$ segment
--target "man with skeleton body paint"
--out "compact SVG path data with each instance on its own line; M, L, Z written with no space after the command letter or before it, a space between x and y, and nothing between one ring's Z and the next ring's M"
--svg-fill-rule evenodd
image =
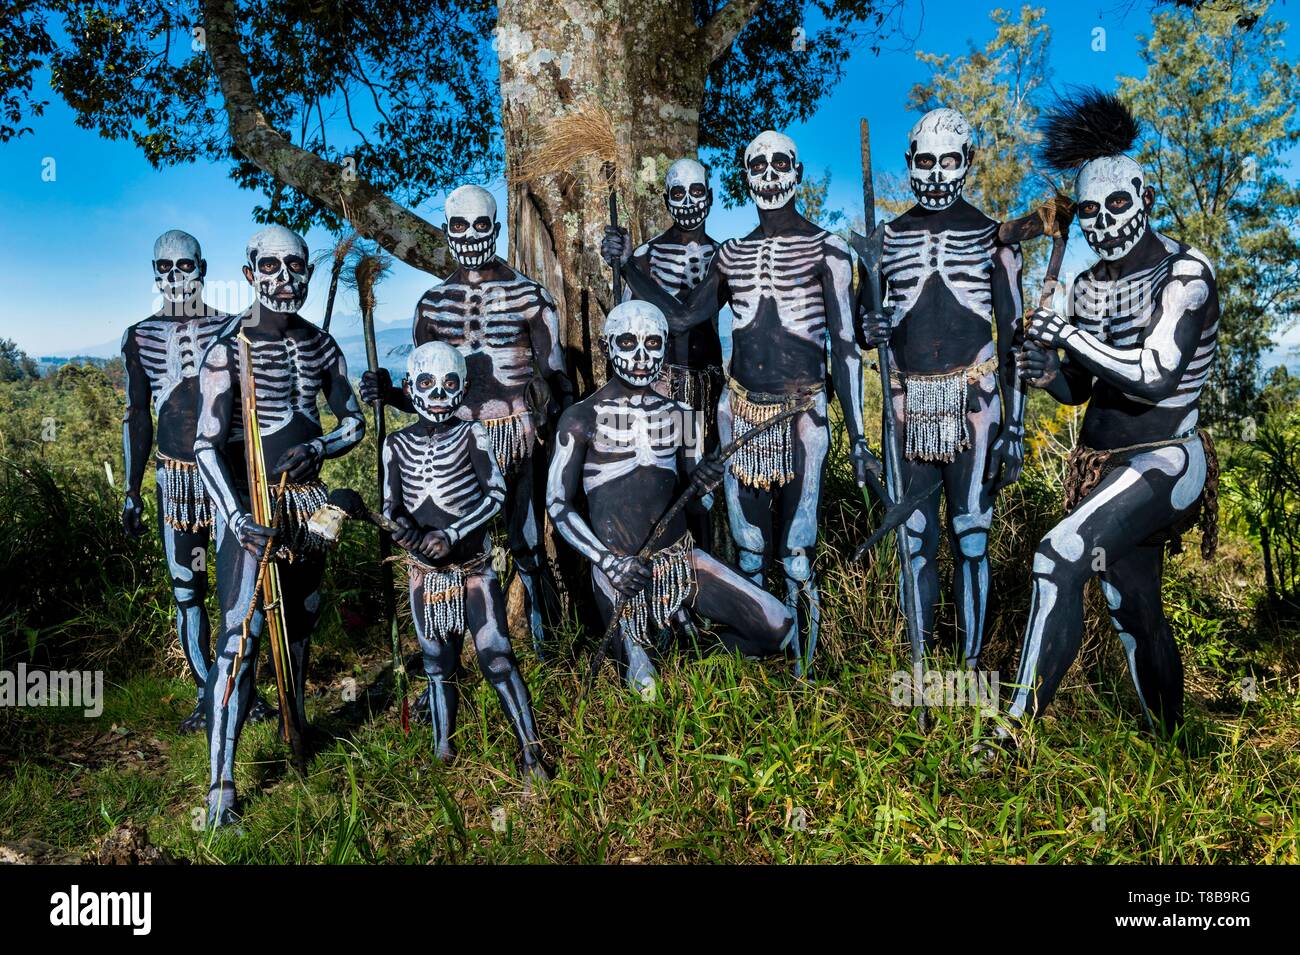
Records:
M947 502L948 529L954 563L953 582L958 644L966 666L976 668L982 647L989 582L987 547L996 492L1019 478L1023 456L1024 392L1011 356L1021 311L1020 248L998 243L997 224L961 198L974 153L968 122L953 109L934 109L923 116L912 129L905 158L917 205L883 226L881 277L888 294L884 313L862 312L863 340L870 348L888 344L894 370L888 409L904 452L900 459L904 495L939 480ZM908 568L921 616L920 627L928 647L933 647L939 591L940 487L907 520L910 560Z
M1136 121L1117 98L1092 90L1058 106L1047 118L1044 157L1057 170L1075 170L1076 215L1087 242L1100 260L1075 280L1067 299L1069 318L1041 308L1032 313L1026 335L1032 346L1019 355L1020 375L1064 404L1088 403L1078 443L1067 462L1066 515L1041 541L1034 559L1030 613L1010 715L1015 720L1044 712L1078 651L1083 627L1083 593L1086 581L1096 573L1123 645L1142 709L1151 728L1173 733L1182 720L1183 680L1180 656L1160 601L1164 548L1200 517L1203 529L1202 552L1207 558L1213 553L1217 463L1207 434L1198 431L1200 394L1216 356L1219 307L1214 270L1201 252L1153 230L1148 220L1156 197L1139 164L1126 155L1139 134Z
M683 158L671 164L664 179L664 202L674 224L631 252L628 267L638 269L670 294L681 300L702 281L719 244L705 233L705 224L714 198L705 167L695 159ZM667 395L703 413L706 453L717 446L716 405L723 376L721 346L716 316L681 333L670 333L667 354L661 375ZM688 516L694 538L711 551L710 500L707 507L699 508ZM624 302L637 297L630 286L624 285Z
M662 312L649 302L631 301L616 305L606 318L602 342L616 375L588 398L571 406L561 417L547 482L547 508L558 533L591 563L596 600L603 618L608 622L620 593L629 597L621 622L621 662L628 685L647 699L657 693L657 674L650 655L654 638L673 616L688 606L723 627L719 637L725 645L752 657L778 653L792 637L793 617L778 600L695 546L682 513L661 537L658 550L649 562L636 557L655 525L688 482L698 497L708 493L722 477L723 465L714 459L703 460L703 429L699 414L682 402L664 396L652 386L660 376L670 331ZM585 496L585 517L576 503Z
M878 468L862 434L862 363L855 338L852 293L853 261L847 243L805 219L795 208L794 195L804 173L792 139L770 130L751 141L745 152L747 184L758 210L759 226L750 235L722 243L703 280L682 302L671 296L636 268L622 270L635 294L662 309L673 332L681 333L712 319L726 303L732 309L730 379L718 405L719 438L723 443L743 434L807 394L813 394L814 407L758 438L732 458L723 482L741 571L761 587L765 582L767 562L773 555L781 562L786 582L786 604L797 617L799 673L811 658L818 635L820 607L814 566L821 485L830 441L825 385L829 344L831 377L844 414L856 476L863 485L868 468ZM611 264L621 261L627 242L626 232L609 232L601 252Z
M256 290L257 301L209 347L199 373L200 403L194 455L211 498L216 530L218 591L221 620L214 658L206 680L205 706L210 753L209 826L225 825L238 816L234 772L235 751L254 694L255 664L263 617L260 607L249 622L246 645L243 640L246 615L254 600L259 559L267 542L274 539L300 725L306 726L305 686L310 636L318 617L325 541L306 526L310 515L327 500L319 475L322 462L350 450L364 436L364 420L349 383L345 359L333 338L299 316L313 268L303 239L281 226L270 226L249 239L244 275ZM287 474L287 490L279 505L279 526L274 530L257 524L250 516L240 380L242 343L245 339L250 353L262 447L273 494L281 474ZM317 404L322 396L339 421L336 430L323 434ZM233 680L233 691L224 703L226 686Z
M428 290L416 307L413 334L415 346L441 340L458 348L466 359L469 383L460 414L483 424L490 435L499 466L508 483L504 511L515 570L523 584L532 639L538 651L543 645L543 609L549 618L555 612L541 535L540 500L535 488L537 462L532 457L538 442L539 415L555 416L572 402L573 388L564 367L555 303L544 287L511 268L494 254L499 228L494 197L480 186L466 185L447 196L445 233L449 247L460 267L442 284ZM362 376L361 397L368 403L379 397L402 410L413 411L409 398L393 386L386 370L367 372ZM534 398L537 367L550 397Z
M406 390L420 421L387 437L384 448L384 514L403 527L392 539L406 550L412 615L424 658L429 706L419 714L432 724L437 759L450 761L458 702L455 680L466 628L472 634L481 672L497 693L516 735L526 784L551 778L543 758L528 694L509 642L505 599L492 562L492 546L487 524L500 510L507 491L487 429L480 423L455 416L468 388L466 362L458 350L443 342L420 344L409 356Z
M206 604L208 581L206 569L209 534L212 518L210 501L194 461L194 442L197 419L199 366L206 349L231 317L206 305L202 295L207 266L196 238L180 230L169 230L156 239L153 250L154 283L162 302L154 315L126 329L121 348L126 376L126 404L122 435L127 485L122 524L131 537L145 534L140 490L155 436L151 405L157 417L155 465L158 524L175 603L177 634L199 696L193 711L180 725L181 734L203 729L203 691L210 660L210 635Z

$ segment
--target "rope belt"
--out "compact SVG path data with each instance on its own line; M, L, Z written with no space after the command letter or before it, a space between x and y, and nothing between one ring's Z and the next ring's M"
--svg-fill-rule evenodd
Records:
M1214 444L1208 432L1201 428L1193 433L1169 439L1104 450L1091 449L1081 444L1074 446L1067 459L1063 491L1065 513L1070 513L1097 487L1107 474L1143 452L1182 444L1199 437L1202 443L1206 461L1206 476L1203 490L1195 505L1167 528L1160 530L1147 539L1146 544L1169 543L1172 554L1182 551L1181 537L1198 524L1202 529L1201 554L1207 561L1213 557L1217 549L1219 464Z
M905 456L909 459L951 462L958 452L970 446L970 436L966 426L967 388L998 368L998 359L995 355L986 360L970 366L935 375L902 375L891 371L891 384L904 390L905 396L904 418L906 437Z
M480 423L487 429L495 458L503 475L507 475L521 462L530 455L532 449L526 424L531 412L522 411L512 415L488 419L481 419Z
M769 429L743 446L731 457L729 465L733 476L744 485L770 490L794 479L792 418ZM819 394L825 387L822 382L795 395L768 394L749 391L732 379L729 383L731 409L733 421L733 440L737 439L811 395Z
M187 532L196 532L212 526L212 506L196 464L192 462L175 459L159 453L156 457L158 487L161 492L162 516L165 523L172 528Z
M620 625L625 636L644 647L650 645L652 636L664 627L670 619L692 595L696 582L691 555L695 543L688 531L675 543L655 553L651 559L652 577L651 585L626 601ZM654 630L649 626L653 620Z
M462 635L466 628L464 614L464 593L466 580L483 572L491 557L492 552L490 546L484 553L466 562L438 567L431 567L408 554L402 554L389 559L399 561L407 568L411 583L421 586L423 609L424 635L426 639L442 641L450 637Z

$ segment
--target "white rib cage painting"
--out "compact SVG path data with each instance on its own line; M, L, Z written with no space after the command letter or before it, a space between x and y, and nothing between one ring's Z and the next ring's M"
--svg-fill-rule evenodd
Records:
M467 358L476 352L485 354L491 359L495 380L508 387L523 387L532 376L534 358L528 323L542 310L555 307L553 301L543 287L521 276L510 280L487 282L480 285L444 284L431 289L421 300L417 308L417 320L431 324L435 338L457 347Z
M401 479L403 503L409 513L414 514L427 500L445 513L458 518L470 517L481 509L489 509L491 497L483 495L470 456L470 449L476 438L472 423L467 421L456 424L445 433L435 436L404 431L395 433L390 440L390 450L397 464ZM495 490L504 496L504 487Z
M646 256L651 275L660 286L674 294L692 289L701 282L718 248L713 244L692 242L685 244L652 241L636 250L635 256Z
M962 307L992 323L993 317L991 278L994 267L994 249L997 224L993 223L983 228L963 231L947 230L939 232L900 230L888 223L885 228L881 269L889 287L889 304L898 308L904 316L915 307L925 286L932 276L937 275Z
M675 473L677 469L676 453L687 441L682 434L683 422L691 420L689 407L651 391L623 399L596 402L595 408L595 430L590 447L600 458L588 455L584 465L583 479L584 489L588 491L644 467L660 467Z
M1211 266L1197 250L1187 249L1179 256L1180 247L1174 240L1158 235L1170 254L1153 266L1116 281L1098 279L1087 271L1076 280L1071 299L1074 325L1114 349L1131 350L1132 356L1096 355L1108 364L1124 366L1127 371L1138 379L1159 369L1143 367L1142 348L1151 347L1157 351L1146 359L1170 369L1181 355L1172 341L1172 331L1185 308L1199 308L1208 289L1204 279L1214 274ZM1216 351L1218 321L1204 328L1191 359L1173 393L1159 402L1125 392L1131 400L1163 407L1182 407L1195 403L1211 371Z
M207 347L226 322L222 315L181 321L165 319L148 319L138 324L133 333L140 361L148 379L155 411L160 411L173 390L185 379L195 377Z
M257 397L258 419L261 432L266 435L276 432L289 423L295 413L303 416L318 426L320 422L317 399L325 381L327 370L339 361L339 352L332 339L322 333L305 340L290 338L272 340L250 339L250 354ZM237 390L233 410L230 441L243 441L242 404ZM233 339L232 348L237 368L239 359L238 339Z
M730 288L734 330L742 329L753 321L763 300L770 299L775 303L783 326L791 332L820 345L825 341L826 307L817 273L826 257L825 246L832 236L822 232L809 236L782 236L758 239L735 239L724 242L719 251L719 267Z

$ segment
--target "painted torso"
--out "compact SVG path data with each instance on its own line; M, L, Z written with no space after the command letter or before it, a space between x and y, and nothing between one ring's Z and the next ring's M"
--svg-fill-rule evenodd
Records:
M472 452L477 448L490 454L490 444L486 431L476 422L456 421L444 429L436 429L421 421L390 435L386 440L388 452L396 462L402 508L421 530L444 529L479 510L487 496L472 459ZM485 524L454 545L448 559L457 562L482 554L488 543L488 530Z
M633 255L663 289L681 299L701 282L718 248L717 244L705 234L699 241L674 241L675 237L671 230L657 236L635 250ZM670 335L667 362L697 369L720 366L722 355L716 319L711 322L702 323L684 333Z

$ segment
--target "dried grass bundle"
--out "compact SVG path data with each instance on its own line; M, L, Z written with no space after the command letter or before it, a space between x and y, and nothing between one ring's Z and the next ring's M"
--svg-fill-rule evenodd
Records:
M527 182L546 176L568 171L579 161L586 158L594 158L608 165L614 163L616 156L616 144L612 116L599 104L588 102L574 111L551 120L544 129L540 144L527 158L518 164L509 178L512 184Z

